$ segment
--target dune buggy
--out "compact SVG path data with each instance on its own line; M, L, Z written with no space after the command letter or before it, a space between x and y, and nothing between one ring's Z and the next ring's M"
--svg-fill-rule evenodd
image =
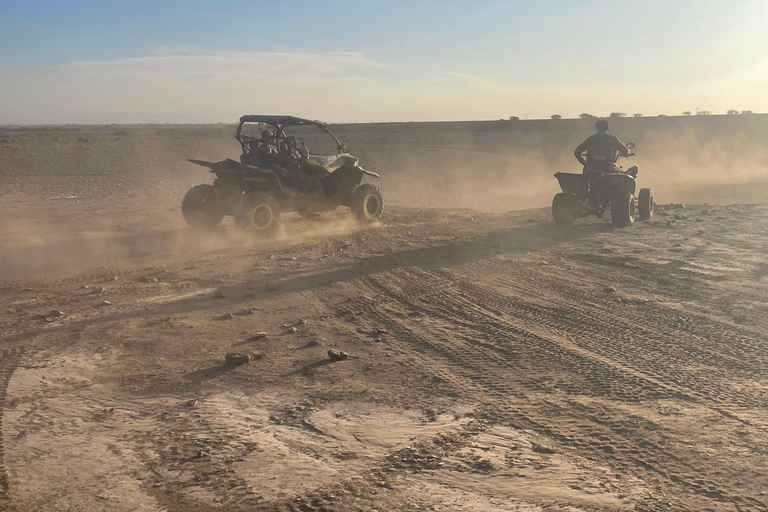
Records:
M358 165L358 159L348 154L348 149L328 128L326 123L289 116L248 115L241 117L235 135L243 150L239 162L229 159L217 163L195 160L189 161L208 168L217 176L212 185L198 185L189 190L182 201L182 214L187 223L195 228L211 228L219 224L226 215L234 216L235 225L257 234L268 235L277 231L280 213L296 212L305 217L310 217L345 206L350 208L359 221L368 223L376 221L381 217L384 205L381 189L371 184L360 184L365 175L379 178L378 174L365 170ZM287 128L313 136L318 135L317 130L331 137L335 154L328 156L312 155L303 139L286 133Z
M594 215L601 219L606 211L610 211L612 223L616 226L631 226L637 216L641 220L649 220L654 214L654 201L651 189L647 188L640 189L638 196L634 196L636 189L637 166L632 166L624 172L619 166L615 172L604 172L585 168L582 174L565 173L559 172L554 175L558 180L562 191L554 196L552 210L554 221L560 225L572 225L576 218ZM635 148L635 143L627 143L627 149Z

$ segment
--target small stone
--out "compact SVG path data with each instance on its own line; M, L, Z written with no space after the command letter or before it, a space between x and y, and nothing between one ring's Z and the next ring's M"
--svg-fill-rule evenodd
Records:
M332 349L327 352L328 356L331 360L338 361L343 361L349 359L349 354L345 352L334 349Z
M267 333L265 332L259 332L255 334L248 338L248 341L254 341L262 339L267 337Z
M231 312L223 314L219 318L219 320L227 320L235 318L235 317Z
M302 325L304 325L308 323L307 320L302 318L297 323L297 324Z
M104 306L110 306L112 302L104 300L106 301L104 301L99 305Z
M665 227L671 227L673 226L673 222L671 221L666 221L665 225L667 226Z
M222 291L218 290L214 293L213 298L216 299L221 299L226 297L226 296Z
M106 290L106 288L100 286L96 286L92 288L91 293L94 294L103 294Z
M292 326L288 328L288 333L295 333L299 330L295 327Z
M235 366L245 364L250 362L250 358L247 354L237 353L228 353L225 357L225 362L227 365L231 365Z
M153 282L155 283L159 281L155 278L150 278L146 276L141 276L135 281L142 283L148 283Z
M609 293L617 293L617 289L614 287L605 287L604 290L604 292Z
M51 310L48 314L47 316L52 318L61 317L65 316L65 313L59 310Z
M614 447L609 445L606 445L602 447L602 450L606 453L611 454L615 453L615 449Z
M253 310L248 308L244 308L238 312L239 315L244 316L251 315L253 314Z

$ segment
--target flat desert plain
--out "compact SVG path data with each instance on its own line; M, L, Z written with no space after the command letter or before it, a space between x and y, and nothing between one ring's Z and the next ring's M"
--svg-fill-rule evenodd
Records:
M653 219L618 230L606 219L581 219L568 228L554 225L547 205L558 189L554 171L579 172L571 150L592 132L592 122L575 120L466 123L404 123L334 126L366 168L381 173L386 205L381 224L359 227L343 209L308 220L288 213L276 239L254 240L237 231L229 218L215 231L200 234L183 224L179 201L191 185L211 182L213 176L185 159L217 160L239 156L232 126L130 126L5 128L0 133L0 509L12 511L323 511L466 510L471 511L768 510L768 165L768 118L755 116L619 119L611 128L622 140L636 142L639 185L653 188L658 205ZM226 353L250 355L248 365L225 365ZM329 360L332 348L349 353L348 361Z

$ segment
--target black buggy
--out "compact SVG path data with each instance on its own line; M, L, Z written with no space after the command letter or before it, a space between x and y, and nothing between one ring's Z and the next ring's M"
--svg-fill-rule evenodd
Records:
M572 225L576 218L594 215L601 219L606 211L610 211L612 224L622 227L632 225L637 217L641 220L649 220L654 214L654 201L651 189L647 188L640 189L639 194L635 197L638 166L633 166L624 171L619 167L616 172L604 172L585 168L582 174L563 173L559 172L554 175L558 180L563 192L556 194L553 200L552 209L554 221L560 225ZM635 143L627 143L627 149L635 148Z
M378 174L365 170L358 165L358 159L348 154L346 145L330 132L326 123L288 116L248 115L241 117L235 136L243 149L239 162L229 159L216 163L194 160L189 161L210 168L216 177L212 185L198 185L189 190L182 201L182 214L187 223L195 228L207 229L218 225L226 214L233 216L236 225L256 234L265 235L273 234L278 228L280 213L296 212L307 218L344 206L349 207L360 222L369 223L379 220L383 211L383 197L380 189L372 184L360 184L365 175L379 178ZM324 133L333 140L334 154L327 156L312 155L302 137L286 134L289 127L298 133L313 136ZM261 133L253 133L253 127L262 129Z

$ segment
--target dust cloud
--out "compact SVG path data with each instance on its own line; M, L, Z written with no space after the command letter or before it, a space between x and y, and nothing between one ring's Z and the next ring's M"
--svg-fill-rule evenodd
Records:
M213 182L211 172L186 161L191 158L213 161L236 157L240 149L233 137L234 126L137 127L91 127L0 131L0 266L4 278L52 270L66 270L113 263L127 257L168 255L302 243L316 237L345 235L358 229L345 208L309 221L287 214L281 232L272 241L256 241L233 228L228 217L220 228L203 234L192 230L181 220L180 205L184 193L195 184ZM594 131L592 121L563 120L553 121L340 125L331 128L347 143L364 168L380 173L382 179L365 178L383 188L386 204L420 208L469 208L493 213L548 206L559 189L554 172L582 172L571 151ZM611 133L637 144L635 158L620 160L620 165L639 165L638 186L653 188L657 203L677 202L723 204L765 202L768 194L768 115L697 118L651 118L611 120ZM326 134L314 135L302 134L310 147L322 147Z

